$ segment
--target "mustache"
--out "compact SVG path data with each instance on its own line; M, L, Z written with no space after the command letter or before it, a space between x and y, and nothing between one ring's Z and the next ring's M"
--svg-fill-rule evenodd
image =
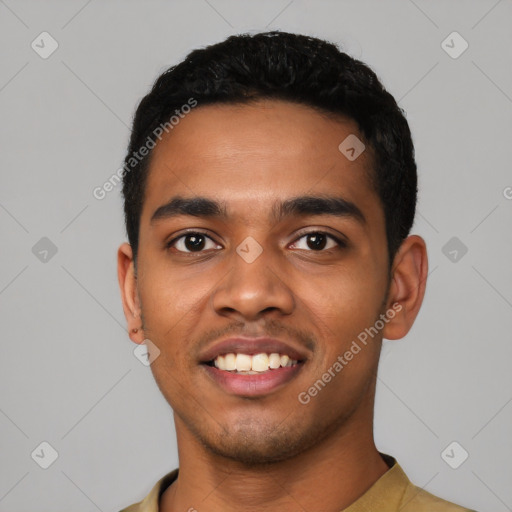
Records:
M307 348L308 350L313 351L316 346L316 339L312 334L302 329L298 329L270 319L256 325L255 323L249 324L245 322L234 322L224 327L210 330L202 336L199 339L194 345L198 353L213 342L219 339L223 339L229 336L232 337L238 336L245 337L266 337L295 340L301 345Z

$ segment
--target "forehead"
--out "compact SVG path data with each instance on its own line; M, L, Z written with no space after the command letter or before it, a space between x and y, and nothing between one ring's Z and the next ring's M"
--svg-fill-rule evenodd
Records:
M351 160L338 147L345 141L362 140L355 121L341 117L328 117L308 106L277 100L262 100L250 105L209 105L196 107L188 114L157 144L152 154L141 221L148 220L155 208L177 195L189 197L208 196L227 202L234 210L269 205L277 199L315 193L340 195L349 200L360 203L362 209L378 202L369 177L373 173L371 149L367 146L355 160Z

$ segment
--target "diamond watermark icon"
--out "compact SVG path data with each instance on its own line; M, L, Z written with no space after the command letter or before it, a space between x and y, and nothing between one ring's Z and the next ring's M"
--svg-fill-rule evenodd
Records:
M133 352L136 358L145 366L149 366L160 356L160 351L158 347L149 339L145 339L142 343L137 345Z
M57 49L59 44L48 32L44 31L34 39L31 44L32 49L43 59L49 58Z
M35 448L31 454L31 458L43 469L47 469L56 461L58 457L58 453L49 442L43 441Z
M58 249L56 245L47 237L42 237L32 248L32 253L43 263L47 263L57 253Z
M468 252L468 248L459 238L454 236L444 245L441 249L443 253L448 259L454 263L458 263L464 256Z
M468 458L469 454L457 441L452 441L441 453L441 457L452 469L456 469L460 467Z
M453 59L457 59L466 51L469 46L468 42L457 32L453 31L442 41L441 46L444 51Z
M251 263L255 261L259 257L263 251L263 249L261 246L253 237L250 236L246 238L237 246L236 251L247 263Z
M354 134L350 134L342 141L338 147L339 151L350 161L356 160L365 150L365 146L363 142Z

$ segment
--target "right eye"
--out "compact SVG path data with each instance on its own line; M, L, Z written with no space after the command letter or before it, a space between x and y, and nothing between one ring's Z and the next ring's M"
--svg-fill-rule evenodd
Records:
M188 232L175 238L166 244L167 249L173 247L179 252L188 253L197 253L209 249L222 248L208 236L201 232ZM211 247L207 247L209 243Z

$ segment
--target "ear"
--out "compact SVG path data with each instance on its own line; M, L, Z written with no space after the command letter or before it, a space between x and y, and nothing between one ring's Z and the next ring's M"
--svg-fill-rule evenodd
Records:
M411 235L405 239L396 254L393 263L391 281L386 311L395 311L394 317L383 328L383 337L389 339L399 339L405 336L412 326L420 309L424 297L428 272L428 261L425 241L417 235Z
M144 335L141 322L141 313L140 304L137 287L137 280L135 273L132 248L128 243L123 243L118 250L118 278L121 294L124 313L127 321L129 338L135 343L140 344L144 341Z

